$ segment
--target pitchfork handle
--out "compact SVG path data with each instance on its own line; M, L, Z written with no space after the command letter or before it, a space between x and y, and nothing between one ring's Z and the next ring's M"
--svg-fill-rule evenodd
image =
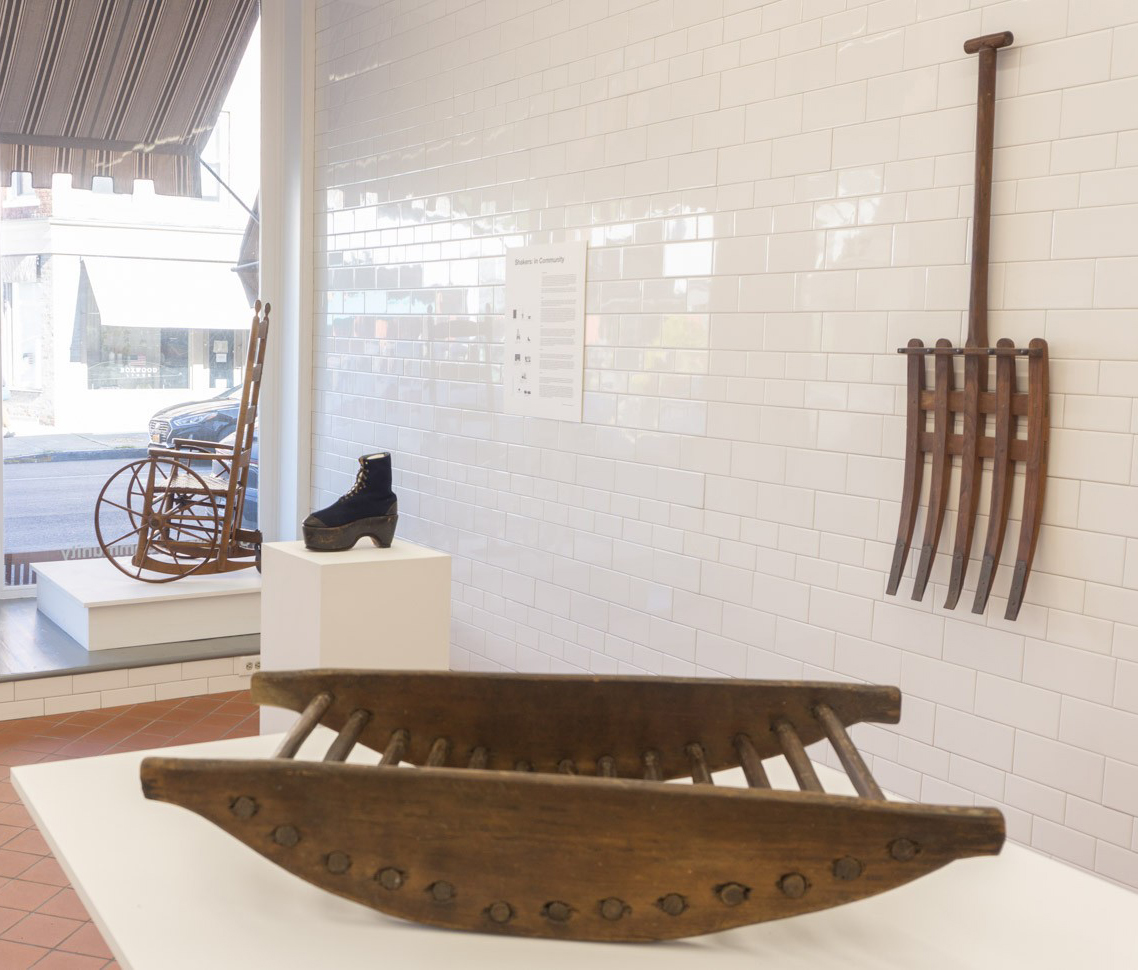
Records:
M964 49L966 53L971 54L976 53L985 48L994 49L1010 46L1014 40L1013 32L1007 31L997 33L986 35L971 39L964 43Z
M1014 40L1012 33L1005 31L968 40L964 45L965 53L979 53L974 193L971 282L967 345L975 347L989 347L988 326L988 293L991 205L996 73L996 53L999 48L1009 46Z

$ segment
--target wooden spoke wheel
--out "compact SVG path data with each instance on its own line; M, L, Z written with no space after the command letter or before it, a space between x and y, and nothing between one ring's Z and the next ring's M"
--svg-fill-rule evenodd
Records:
M133 579L155 583L170 582L199 571L219 557L223 512L203 477L188 465L172 459L151 457L128 463L108 479L97 499L95 510L95 532L103 553L114 566Z

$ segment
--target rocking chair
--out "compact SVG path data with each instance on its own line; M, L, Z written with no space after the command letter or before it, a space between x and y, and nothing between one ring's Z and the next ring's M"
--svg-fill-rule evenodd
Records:
M119 570L134 579L155 583L170 582L192 574L221 573L260 565L261 531L241 528L269 322L270 305L257 301L250 331L240 406L232 447L219 442L174 438L172 448L152 448L147 456L125 465L109 478L95 502L95 531L102 553ZM115 558L115 551L131 541L137 544L130 560ZM216 474L198 470L203 456L220 469Z

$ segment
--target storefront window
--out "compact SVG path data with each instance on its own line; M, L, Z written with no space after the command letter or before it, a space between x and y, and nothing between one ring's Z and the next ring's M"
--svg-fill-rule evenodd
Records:
M87 376L89 389L157 389L189 387L188 349L189 334L187 330L170 331L106 327L98 327L89 332L89 350Z
M4 384L3 552L6 586L34 583L34 563L101 556L94 532L93 510L103 484L127 461L141 460L151 446L170 447L174 437L217 442L234 433L254 299L259 295L257 264L245 257L259 184L260 65L254 1L236 0L233 4L202 5L202 47L182 46L185 90L167 105L172 129L134 138L154 150L108 166L87 143L45 157L32 142L20 158L33 172L12 170L10 184L0 191L0 273L3 307L0 347ZM39 20L21 13L19 41L37 44L32 60L49 44L84 51L91 10L81 3L58 32L38 36ZM237 9L248 47L235 34L221 75L207 20L229 24ZM175 118L188 104L196 112L224 97L173 164L166 150L198 115ZM122 123L145 134L153 108L140 87ZM182 37L177 11L156 14L157 27ZM247 522L256 522L256 501L245 505ZM116 15L126 17L130 4L111 5ZM4 87L2 102L26 77ZM107 44L106 58L118 56L114 44Z
M87 387L92 390L178 389L191 387L190 354L190 329L180 328L106 326L85 270L81 278L76 325L80 341L73 341L72 361L87 364Z
M41 331L42 315L40 303L41 295L39 285L33 282L3 283L3 332L4 382L9 389L36 390L41 389Z

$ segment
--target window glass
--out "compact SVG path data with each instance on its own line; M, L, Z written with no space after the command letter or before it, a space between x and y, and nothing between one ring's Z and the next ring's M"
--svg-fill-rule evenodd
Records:
M18 171L0 193L0 360L3 376L4 462L3 501L5 581L8 586L33 583L35 562L100 556L93 523L97 495L113 473L129 461L145 457L150 446L171 447L174 437L220 442L236 428L253 301L258 295L259 267L242 240L260 231L255 212L260 176L260 33L255 30L211 135L200 156L201 196L160 194L152 181L92 176L89 187L75 185L71 174L56 174L48 187ZM244 505L244 526L256 528L256 489ZM210 471L199 459L194 469Z

